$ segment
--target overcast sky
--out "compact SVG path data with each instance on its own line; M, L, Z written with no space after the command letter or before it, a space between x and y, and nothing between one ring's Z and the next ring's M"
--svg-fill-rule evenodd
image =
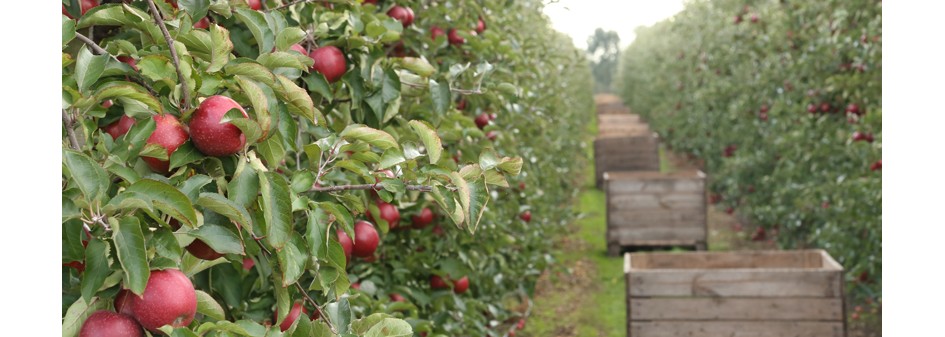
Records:
M549 16L555 29L571 36L576 46L581 49L586 49L588 37L592 35L596 28L616 31L621 38L621 47L626 47L632 42L634 29L640 25L648 26L672 16L683 9L683 0L561 0L556 2L546 4L544 12Z

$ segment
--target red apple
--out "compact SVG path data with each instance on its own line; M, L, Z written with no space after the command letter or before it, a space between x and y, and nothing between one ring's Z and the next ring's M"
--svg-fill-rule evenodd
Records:
M246 1L250 8L257 11L262 9L262 7L261 0L246 0Z
M243 116L248 118L247 112L236 102L227 96L215 95L204 100L195 111L189 125L191 138L195 147L205 155L219 157L232 155L239 152L246 144L245 136L239 128L229 122L220 123L226 113L232 109L238 109Z
M468 290L469 286L469 280L467 276L465 276L454 282L454 293L460 294L464 293Z
M326 46L312 50L309 56L313 59L314 64L311 69L320 73L330 82L334 82L341 78L345 72L347 67L345 57L343 53L338 47L332 46Z
M445 231L444 230L441 226L437 225L435 226L434 226L432 230L433 234L440 236L445 235Z
M431 34L431 39L436 41L437 37L446 35L446 32L441 28L437 26L434 26L430 28Z
M94 313L87 318L83 324L79 332L78 337L144 337L142 327L130 316L114 312L101 310Z
M153 118L156 123L155 129L146 141L149 144L155 144L166 149L168 157L180 146L186 142L189 137L187 132L175 116L168 114L162 115L154 115ZM169 172L169 161L161 160L151 157L141 157L154 172L165 174Z
M808 104L807 109L808 112L812 114L813 114L817 113L817 106L814 104Z
M430 209L425 207L421 211L418 215L412 216L412 220L413 228L419 229L425 227L429 224L433 222L434 218L434 214Z
M99 4L99 0L81 0L80 2L81 14L83 15L88 11L93 8L98 6Z
M72 261L70 262L61 264L64 266L69 267L76 269L79 273L80 273L84 272L85 268L85 266L83 262L79 261Z
M450 287L449 286L443 278L437 275L432 275L430 279L430 285L432 289L447 289Z
M751 239L753 241L762 241L766 240L766 232L764 228L762 227L758 227L755 233L752 234Z
M475 118L475 124L481 129L482 129L489 124L490 120L490 115L487 113L482 113Z
M831 108L831 106L830 104L826 102L822 102L820 105L820 111L824 113L830 112Z
M290 46L290 50L293 50L298 52L304 55L307 55L308 53L308 52L302 45L298 44L292 44L294 45Z
M112 136L113 139L117 139L128 132L131 127L135 124L136 120L132 118L125 115L122 115L120 119L104 127L103 130L107 133Z
M523 190L523 192L526 188L526 186L525 182L520 182L518 186L520 190Z
M129 56L121 55L123 56L118 56L115 58L121 62L122 62L127 64L136 71L140 70L139 69L136 64L136 60L133 58Z
M411 8L394 5L387 13L387 15L401 22L404 28L408 27L414 20L414 13Z
M208 29L210 24L209 20L207 17L203 17L195 23L193 24L193 28L200 29Z
M254 267L255 263L253 259L249 257L245 257L242 262L242 266L244 270L250 270Z
M725 214L726 213L730 215L734 213L734 208L730 207L729 207L725 210Z
M737 24L741 23L743 19L742 16L743 15L736 15L734 21L735 24Z
M389 296L390 300L394 302L401 302L406 303L407 301L402 295L395 293L390 293Z
M477 22L476 28L475 30L477 34L482 34L486 29L486 25L482 18L479 18Z
M518 330L520 330L524 329L526 321L523 317L522 319L519 320L516 326Z
M338 229L336 232L337 238L343 249L346 259L346 264L350 262L350 259L352 255L354 244L349 236L342 230Z
M373 224L366 221L360 220L355 223L354 230L355 234L354 245L352 252L354 256L365 258L373 255L377 248L379 243L379 236Z
M846 107L846 112L849 114L862 115L860 107L856 104L852 103Z
M875 171L883 169L882 168L882 160L879 160L870 165L870 169L871 171Z
M767 113L769 110L769 108L767 104L763 104L759 110L760 113Z
M399 226L400 215L399 211L396 206L393 205L380 200L378 200L377 204L380 215L380 218L385 220L389 224L389 228L393 229ZM373 222L378 222L369 210L366 215Z
M186 248L186 250L196 257L205 260L214 260L224 256L222 254L218 253L209 246L204 242L198 239L194 239Z
M133 316L144 328L156 332L159 327L166 325L170 325L175 328L189 325L194 318L197 306L196 293L192 282L178 269L166 269L164 270L152 270L142 297L128 294L131 299L127 305Z
M498 135L498 133L494 131L490 131L485 134L485 136L491 141L495 141Z
M131 310L130 304L132 300L132 292L126 289L121 289L116 295L114 302L114 307L116 312L127 315L131 316L133 314Z
M454 45L460 45L465 43L465 39L459 35L458 34L456 28L452 28L448 31L447 35L449 43L449 44Z
M302 313L307 313L306 309L302 305L300 302L295 302L286 316L282 322L279 326L281 331L284 332L288 330L292 326ZM276 322L278 321L278 309L275 309L273 321Z
M360 290L361 286L359 282L355 282L350 285L350 288L358 290Z
M464 99L460 99L459 102L457 102L456 108L459 110L465 110L465 109L467 105L467 101Z
M524 221L526 222L530 222L532 215L531 217L531 212L528 210L527 210L520 214L520 218Z
M760 19L759 18L757 14L752 14L750 17L751 24L752 23L758 23Z

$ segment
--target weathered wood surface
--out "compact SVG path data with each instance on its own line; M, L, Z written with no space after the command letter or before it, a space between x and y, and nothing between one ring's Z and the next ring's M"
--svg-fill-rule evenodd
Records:
M637 136L628 136L599 138L594 141L595 171L597 185L600 189L603 185L603 174L610 171L639 170L659 170L658 140L651 132Z
M820 321L839 321L843 319L842 298L636 298L630 301L631 320L714 320L785 321L805 320Z
M629 337L678 337L682 336L691 337L840 337L844 336L844 327L842 322L818 321L645 321L629 323Z
M604 173L607 208L607 228L606 239L609 245L616 245L625 247L646 246L652 241L673 242L695 242L698 247L704 247L707 237L704 174L698 171L684 171L666 174L655 171L637 171L633 172L617 171Z

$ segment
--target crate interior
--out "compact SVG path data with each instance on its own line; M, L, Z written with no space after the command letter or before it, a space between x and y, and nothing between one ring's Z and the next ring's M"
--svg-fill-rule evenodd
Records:
M694 252L672 253L643 253L630 255L629 268L642 270L675 269L742 269L783 268L806 269L817 269L825 267L824 253L818 250L805 250L801 251L768 251L746 252Z

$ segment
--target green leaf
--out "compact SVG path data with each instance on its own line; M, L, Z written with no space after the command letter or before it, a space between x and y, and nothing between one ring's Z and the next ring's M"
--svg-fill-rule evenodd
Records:
M107 190L109 183L109 176L103 167L85 155L76 151L63 149L63 162L77 185L89 202L100 200L104 195Z
M362 336L367 337L404 337L413 335L413 330L409 323L403 320L394 318L385 318L375 325Z
M205 156L197 150L195 146L188 140L170 155L170 169L174 169L192 163L199 161L205 158Z
M173 232L168 228L162 227L152 233L152 237L148 239L149 244L153 247L158 255L179 263L183 252L179 242Z
M520 157L511 158L507 157L503 157L501 161L497 166L499 170L508 174L515 176L520 174L523 164L523 159Z
M354 222L354 218L347 209L338 204L330 202L319 203L319 207L329 214L333 215L340 226L351 238L354 238L354 232L353 228Z
M293 192L297 193L301 193L309 191L312 187L315 179L314 173L309 171L300 171L293 174L291 181L291 188Z
M193 21L196 22L202 18L206 16L210 6L210 0L178 0L177 2L179 7L190 15Z
M399 147L396 141L391 135L386 132L379 130L360 124L350 124L338 135L350 141L357 140L366 142L384 150L391 148L399 148Z
M222 254L244 254L244 249L241 240L237 234L230 230L224 224L206 223L194 230L187 233L197 238L204 242L215 251Z
M263 83L272 87L276 87L276 76L267 68L260 64L253 62L245 62L239 63L229 62L224 68L225 73L232 76L242 75L251 79L257 82Z
M283 68L290 68L302 70L305 70L312 66L314 61L310 57L294 52L277 51L270 53L262 53L257 59L258 62L270 69Z
M469 209L467 215L467 229L473 234L475 233L485 211L489 198L489 192L484 181L476 180L469 184L468 183L469 202Z
M76 33L75 28L76 23L74 20L70 19L64 15L62 15L62 45L64 46L74 39Z
M315 72L311 72L310 74L302 78L305 83L310 90L328 100L332 100L333 98L332 90L331 85L321 73Z
M259 123L263 133L263 138L267 135L270 129L272 121L269 111L269 103L263 90L254 82L247 77L237 75L236 80L243 92L249 99L252 104L256 122Z
M247 8L237 8L235 12L237 19L241 21L251 32L254 37L259 48L259 54L269 52L273 49L275 42L275 37L268 24L264 15L257 11Z
M98 290L103 285L106 278L111 272L108 257L109 245L102 241L94 238L88 241L88 245L85 250L85 270L82 275L81 286L82 299L89 302Z
M351 332L359 336L363 335L374 326L376 325L385 319L393 316L385 313L375 313L363 318L355 321L351 323Z
M213 180L207 175L198 174L189 178L182 184L180 188L181 192L185 194L191 202L196 202L199 197L202 188Z
M471 165L466 165L459 169L459 173L462 178L468 181L477 179L481 174L482 176L483 171L478 164L469 164Z
M150 109L157 112L163 112L163 108L160 102L145 89L137 84L126 82L113 82L102 86L94 93L96 101L104 101L110 99L127 99L140 102L145 105Z
M293 232L292 239L287 242L284 248L277 253L280 266L283 272L282 283L282 287L287 287L298 281L304 271L308 261L308 256L304 249L304 242L301 242L301 238Z
M106 5L108 4L94 7L80 17L76 27L78 29L86 28L94 25L97 26L112 26L131 25L135 22L125 13L125 9L120 5Z
M411 120L408 124L413 131L418 135L425 147L431 164L436 164L440 159L442 152L442 142L434 129L430 125L423 121L417 120Z
M315 208L307 214L308 221L305 236L308 242L309 254L314 257L318 257L322 255L320 251L327 241L326 241L332 234L332 232L328 232L328 222L327 215L322 208Z
M73 302L67 310L62 322L62 337L76 337L83 324L90 315L99 310L105 310L108 306L108 302L97 297L93 297L89 302L80 299Z
M257 151L267 163L267 167L272 168L279 167L286 154L286 151L283 147L283 141L281 137L277 132L267 139L256 146Z
M163 182L150 179L142 179L128 187L127 192L135 192L141 195L148 197L159 210L177 219L188 226L193 227L197 226L197 217L192 205L186 195L176 188Z
M212 296L201 290L196 290L197 300L197 312L216 320L225 320L225 313L222 307Z
M359 175L363 177L371 177L370 171L365 165L364 163L357 161L345 159L337 162L335 164L336 167L343 168L354 173Z
M267 230L266 239L269 244L277 250L281 250L285 245L288 240L293 226L291 210L291 203L290 192L288 184L282 176L276 173L267 172L259 176L260 190L262 197L262 206Z
M403 153L400 149L392 148L386 150L383 154L380 160L378 167L379 169L383 169L391 167L395 165L400 164L406 161L406 159Z
M150 276L150 272L144 238L139 220L135 217L125 217L118 221L110 220L113 232L112 236L117 250L119 260L125 275L126 285L132 292L140 296L144 291Z
M502 174L493 170L485 171L485 180L487 184L496 185L502 187L509 187L508 181L506 179Z
M209 27L209 31L212 49L209 55L210 57L210 63L206 70L209 73L219 72L228 62L234 46L230 38L229 31L226 29L216 24L211 24Z
M201 193L196 203L196 204L212 211L220 214L252 231L253 227L252 219L248 212L243 206L216 193Z
M455 185L457 190L456 195L464 216L464 221L468 224L471 219L470 212L470 187L465 179L464 179L456 172L450 172L450 178L451 182Z
M259 178L256 170L249 166L245 166L235 177L231 179L227 186L227 195L229 199L242 206L245 208L255 204L260 188Z
M499 160L497 154L494 149L488 148L483 150L480 154L479 161L479 165L481 169L485 171L490 170L494 168L499 164Z
M246 146L254 144L264 138L263 129L257 122L243 116L239 110L234 108L229 111L221 120L221 123L229 122L241 130L246 139Z
M272 87L278 93L279 93L287 105L289 112L301 117L318 125L327 125L327 121L322 113L315 107L311 97L306 90L301 88L291 80L281 75L275 75L280 85Z
M431 96L433 103L434 112L438 114L445 114L450 104L452 98L449 85L447 82L442 83L438 83L434 80L431 79L429 83Z
M338 328L340 334L347 334L349 331L349 326L353 315L347 298L343 297L339 301L330 303L325 306L326 314L330 317L330 321L334 323L336 328Z
M173 85L176 84L177 76L174 66L171 60L166 56L158 54L147 55L140 58L135 62L141 75L153 81L159 82L162 81L169 85Z
M277 50L284 51L288 51L290 47L294 44L298 43L303 40L306 35L305 31L297 27L289 27L285 29L280 31L276 37L276 46Z
M431 65L426 59L422 58L408 57L404 57L399 60L400 65L404 68L417 74L424 77L429 77L436 73L436 68Z
M381 98L384 103L388 103L393 101L400 96L400 91L401 85L399 77L392 69L385 69L384 74L383 81L381 89Z
M75 66L75 73L74 77L78 86L79 92L84 92L101 77L104 71L106 62L109 56L105 55L93 55L87 46L83 45L79 50Z

